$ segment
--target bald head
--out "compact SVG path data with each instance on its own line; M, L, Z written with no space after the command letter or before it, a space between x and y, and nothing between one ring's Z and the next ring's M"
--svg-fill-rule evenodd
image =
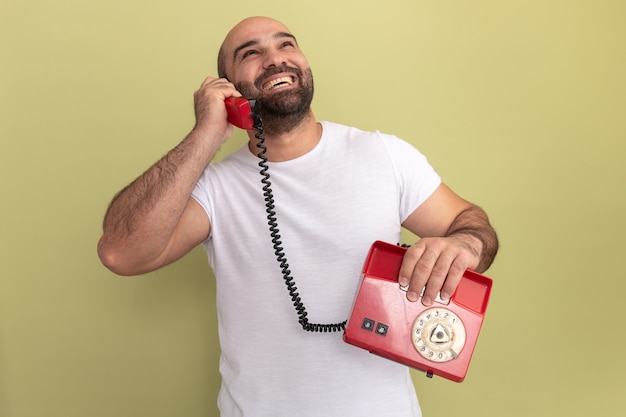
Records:
M229 71L236 58L237 51L249 44L260 38L267 33L273 33L277 35L287 35L295 39L286 26L277 20L267 17L257 16L244 19L232 28L226 36L220 48L218 55L217 68L219 77L229 79Z

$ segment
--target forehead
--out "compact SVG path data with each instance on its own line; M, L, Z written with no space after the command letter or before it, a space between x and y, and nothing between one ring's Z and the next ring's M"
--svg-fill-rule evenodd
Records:
M227 57L232 59L234 51L241 47L242 45L253 42L262 42L286 35L292 36L288 28L280 22L273 19L260 17L245 19L237 25L229 32L224 41L223 45L223 49Z

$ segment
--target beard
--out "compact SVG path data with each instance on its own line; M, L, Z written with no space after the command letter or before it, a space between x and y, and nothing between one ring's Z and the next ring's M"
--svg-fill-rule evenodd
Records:
M284 67L271 67L256 79L254 83L242 82L236 84L236 88L246 98L256 100L255 111L262 121L264 131L271 135L286 133L291 131L310 116L310 106L312 102L314 90L313 74L310 68L303 71L294 68ZM294 75L298 81L298 87L294 89L286 89L285 91L271 92L265 96L261 86L268 77L279 73L289 73Z

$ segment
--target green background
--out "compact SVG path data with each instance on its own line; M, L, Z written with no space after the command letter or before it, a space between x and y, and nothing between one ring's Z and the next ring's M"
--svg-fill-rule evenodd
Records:
M626 168L626 4L622 1L353 0L212 2L195 0L0 0L0 417L107 417L214 416L219 381L213 277L200 248L174 265L142 277L120 278L103 269L95 254L104 210L113 195L182 139L194 124L192 94L207 75L214 75L216 51L228 28L248 15L270 15L284 21L297 36L313 68L317 89L313 109L319 118L400 135L424 152L453 190L485 208L501 236L501 253L488 273L495 281L490 307L466 381L461 384L413 373L425 416L623 416L626 411L625 308L625 258ZM245 142L239 131L221 150L228 153Z

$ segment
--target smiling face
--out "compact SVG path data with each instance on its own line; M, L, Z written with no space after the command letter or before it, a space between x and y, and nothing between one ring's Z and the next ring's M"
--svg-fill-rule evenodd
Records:
M227 77L246 98L255 99L266 130L275 133L289 131L309 115L311 102L313 97L313 77L307 60L301 51L295 38L283 24L275 20L261 17L245 19L231 30L223 43L218 60L218 69L221 77Z

